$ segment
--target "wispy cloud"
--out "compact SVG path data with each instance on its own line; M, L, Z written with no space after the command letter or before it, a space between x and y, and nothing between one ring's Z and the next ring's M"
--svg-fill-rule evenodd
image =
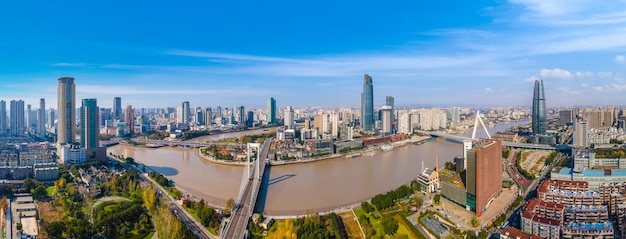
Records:
M543 78L553 79L568 80L572 78L572 74L569 71L557 68L553 68L555 69L541 69L539 72L539 76Z

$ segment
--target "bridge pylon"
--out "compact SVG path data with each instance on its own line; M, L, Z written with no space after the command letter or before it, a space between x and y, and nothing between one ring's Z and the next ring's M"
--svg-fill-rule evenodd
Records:
M471 140L476 140L476 136L478 124L480 123L480 124L484 130L488 138L491 139L491 137L485 125L480 116L480 111L477 111L476 114L476 118L474 124Z

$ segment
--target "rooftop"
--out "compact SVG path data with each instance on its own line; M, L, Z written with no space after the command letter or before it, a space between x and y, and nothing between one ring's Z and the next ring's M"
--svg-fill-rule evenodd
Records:
M446 179L445 182L450 184L461 189L466 189L466 187L463 179L460 175L465 173L463 172L454 175Z
M541 237L536 236L527 234L520 230L516 228L510 227L506 227L502 232L500 237L505 236L509 238L529 239L540 239Z
M606 222L602 223L564 223L563 227L565 228L581 230L597 230L612 229L613 227L613 223L611 222Z

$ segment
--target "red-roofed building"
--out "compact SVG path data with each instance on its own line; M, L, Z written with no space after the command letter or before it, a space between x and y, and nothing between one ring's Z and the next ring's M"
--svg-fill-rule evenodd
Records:
M541 237L536 236L525 233L522 231L518 229L511 227L506 227L500 234L500 238L503 239L541 239Z

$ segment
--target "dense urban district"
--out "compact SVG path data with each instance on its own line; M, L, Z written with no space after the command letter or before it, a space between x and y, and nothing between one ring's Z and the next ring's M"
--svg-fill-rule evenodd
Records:
M393 96L388 96L381 107L375 106L373 99L373 78L365 74L360 108L296 108L289 106L278 108L276 99L269 98L265 109L246 108L242 106L192 107L187 100L179 107L157 108L136 108L129 104L122 108L122 98L114 97L112 108L99 108L97 99L84 99L77 106L75 78L63 77L58 79L58 107L47 109L43 98L36 109L22 100L11 100L8 112L5 100L0 100L0 187L3 197L0 201L2 238L353 238L626 238L626 157L624 125L626 115L620 107L586 108L547 108L542 80L535 80L531 108L517 107L473 108L418 108L396 107ZM447 141L462 148L456 157L435 158L434 164L414 170L406 184L390 185L394 189L351 204L323 210L300 209L306 213L269 214L264 210L269 186L290 177L270 179L268 171L273 167L345 160L364 160L377 154ZM118 145L146 150L166 148L193 148L203 162L226 168L244 168L239 193L223 203L187 192L160 168L150 164L148 160L107 150ZM209 196L211 188L198 189ZM217 136L209 140L199 140L207 136Z

